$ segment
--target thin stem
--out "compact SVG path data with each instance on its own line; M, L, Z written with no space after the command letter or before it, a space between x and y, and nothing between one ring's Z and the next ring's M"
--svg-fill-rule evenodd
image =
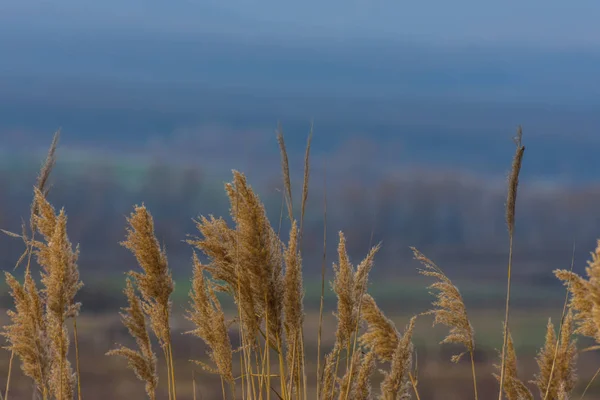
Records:
M321 290L320 303L319 320L317 344L317 398L320 399L321 378L321 342L322 334L323 316L324 302L325 280L326 257L327 251L327 194L326 167L325 165L324 178L324 214L323 237L323 256L321 272Z
M594 375L590 381L587 385L580 398L580 400L582 400L584 397L588 389L589 389L596 378L600 373L600 368L599 368Z
M196 387L195 376L195 372L193 368L192 370L192 384L193 400L196 400ZM225 398L223 399L225 400Z
M269 318L268 307L266 307L266 344L265 355L267 366L267 400L270 400L270 377L271 379L270 370L270 351L269 347L270 337L270 333ZM267 303L267 295L265 292L265 303ZM283 389L286 386L282 386Z
M9 364L7 381L6 386L4 399L7 400L10 386L10 382L11 378L12 368L14 357L15 352L12 349L11 354Z
M411 382L411 385L415 394L417 400L420 400L420 397L417 388L416 382L411 372L409 372L409 378Z
M476 372L474 358L474 351L470 351L471 367L472 370L473 384L475 399L476 400L478 400L478 394L476 378Z
M287 396L285 389L286 385L285 384L285 366L283 357L282 344L281 338L278 333L276 338L277 342L277 345L279 357L279 367L280 383L282 395L281 396L286 400Z
M76 361L77 386L78 400L82 400L81 388L80 361L79 355L78 336L78 332L77 328L76 317L73 318L74 338L75 343Z
M63 373L64 367L64 344L63 342L64 338L62 334L60 334L60 376L59 381L60 379L59 392L59 399L57 400L63 400L63 381L64 371ZM60 327L64 326L64 321L61 321Z
M509 256L507 276L507 293L506 297L505 320L503 337L502 358L501 368L500 387L498 400L502 400L502 390L504 382L505 363L506 355L506 349L508 336L509 316L509 303L510 299L511 277L512 262L513 252L513 236L511 232L509 242Z
M172 399L171 376L170 375L169 360L168 351L166 346L162 347L165 360L165 361L167 368L167 372L168 392L168 396L169 400L173 400Z
M544 400L548 398L553 376L555 369L556 362L558 355L560 340L562 336L561 334L563 326L566 313L569 295L570 288L572 279L570 274L568 283L567 281L567 285L563 307L563 312L562 310L560 325L558 330L559 334L556 342L551 369L549 378L548 379L548 385L545 393ZM574 265L575 244L573 244L572 257L571 263L570 272L572 272Z
M169 356L170 374L172 383L173 399L176 400L177 397L176 392L176 384L174 368L173 350L172 349L171 339L169 336L168 351Z

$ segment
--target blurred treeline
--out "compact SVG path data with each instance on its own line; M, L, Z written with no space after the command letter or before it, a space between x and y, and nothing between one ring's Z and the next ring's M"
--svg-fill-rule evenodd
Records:
M507 237L504 219L505 185L502 176L494 180L451 170L426 171L411 170L391 171L372 180L331 168L327 175L328 268L334 260L338 230L346 233L352 257L361 258L371 244L384 241L373 276L378 277L413 275L409 246L415 246L428 254L455 277L493 279L504 275ZM134 266L134 259L117 243L124 239L125 219L135 204L146 203L155 218L157 235L167 247L170 263L176 274L189 276L191 248L183 242L187 234L196 234L192 219L201 214L228 217L230 210L222 185L230 179L230 171L201 168L201 164L179 165L164 162L74 163L60 162L60 154L49 199L58 207L65 206L69 218L68 227L71 240L81 245L80 267L86 279L118 277ZM551 269L569 266L573 244L576 245L576 270L581 270L600 233L600 186L563 187L529 182L522 184L517 204L516 259L516 279L555 283ZM0 228L19 232L22 218L27 219L32 189L39 161L25 160L18 164L5 165L0 172ZM312 173L303 247L306 275L317 279L321 267L323 250L324 170L315 164ZM273 224L278 227L281 207L280 172L275 167L267 173L249 175L250 182L262 196ZM22 244L17 239L1 236L0 241L0 258L5 269L12 267L22 251ZM301 171L295 171L297 195L301 184ZM287 221L283 218L282 237L287 235Z

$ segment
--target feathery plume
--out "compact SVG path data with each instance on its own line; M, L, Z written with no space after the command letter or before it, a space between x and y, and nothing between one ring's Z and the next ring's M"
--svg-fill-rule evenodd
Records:
M284 285L284 289L283 302L285 319L284 324L287 341L286 357L290 375L293 374L290 378L294 384L298 384L300 379L302 368L302 356L301 351L302 329L304 320L302 276L302 262L298 246L298 229L296 221L294 220L291 227L289 242L284 253L284 259L286 267L283 281Z
M11 291L10 293L15 303L15 309L7 312L12 324L4 327L3 335L9 343L7 349L13 351L21 359L21 368L25 375L31 378L42 392L49 393L49 382L52 363L51 346L44 311L44 302L37 288L29 270L25 274L25 279L22 286L10 273L5 272L6 281Z
M381 384L382 400L409 399L412 388L410 381L408 378L412 367L412 363L413 345L411 341L415 323L417 317L412 317L400 340L399 341L392 357L390 371L385 373L384 379Z
M531 392L523 382L518 378L517 367L517 359L512 338L509 332L507 344L507 348L505 364L505 376L503 386L503 391L506 396L507 400L533 400L534 398ZM500 382L500 376L496 374L492 375ZM495 365L495 366L499 371L502 366Z
M128 224L126 240L120 243L133 253L143 272L130 271L129 275L134 278L143 300L142 304L144 312L149 316L152 329L160 343L161 347L165 348L170 342L169 318L171 305L170 296L174 289L174 285L168 263L165 249L161 249L159 243L154 234L154 224L152 216L143 204L142 206L134 206L134 210L127 219Z
M283 173L283 177L285 189L285 197L287 205L289 217L291 222L293 219L293 205L290 173L288 156L284 139L283 132L281 125L279 123L277 131L277 139L280 147L281 159L281 168Z
M576 381L576 376L575 372L576 368L577 348L571 337L573 329L573 317L570 310L566 316L558 338L551 320L548 321L545 342L536 359L539 369L539 373L535 375L535 380L531 382L538 387L542 399L558 399L561 391L567 394L571 392L575 385ZM556 340L560 340L558 347L558 351L556 352ZM554 362L554 370L552 367Z
M210 348L209 355L211 359L217 367L218 374L226 381L232 384L234 380L232 370L232 348L223 311L213 289L206 280L204 276L204 268L194 251L193 258L194 271L193 269L192 289L190 292L191 304L191 308L186 316L188 320L194 323L195 329L186 333L195 335L203 340Z
M367 324L367 330L360 338L361 345L370 348L372 353L374 353L380 361L386 362L391 360L397 347L400 336L393 322L388 318L384 314L377 305L375 301L368 293L363 296L361 317Z
M457 343L465 346L467 352L472 353L475 347L474 338L474 331L468 318L465 305L459 290L443 272L440 268L416 249L411 247L415 257L419 261L426 267L418 271L423 275L436 278L437 281L428 287L439 291L436 295L437 299L433 304L435 308L425 313L435 315L434 324L442 324L450 327L450 332L440 344L449 343ZM452 362L459 362L461 358L466 352L452 356Z
M362 358L359 370L353 383L349 399L355 400L371 400L372 398L371 378L375 367L375 355L373 351L368 351Z
M592 257L586 268L587 280L572 271L564 270L555 270L554 273L564 284L568 289L571 295L569 306L574 313L573 317L577 326L574 332L594 339L596 343L600 343L600 240L598 240L596 250L591 253Z
M131 336L135 339L138 349L139 350L135 350L122 346L114 350L109 351L106 355L116 355L124 357L128 362L129 367L131 368L139 379L145 383L146 392L151 400L155 400L155 394L158 383L158 376L156 370L156 366L157 360L152 348L146 325L146 317L143 310L142 300L136 295L131 279L126 279L126 287L124 291L128 301L129 307L123 309L120 315L123 323L127 328Z
M506 211L506 220L509 231L509 235L513 235L515 220L515 213L517 192L522 161L525 148L522 144L522 129L519 125L517 132L517 136L515 137L516 151L513 160L511 171L509 178Z

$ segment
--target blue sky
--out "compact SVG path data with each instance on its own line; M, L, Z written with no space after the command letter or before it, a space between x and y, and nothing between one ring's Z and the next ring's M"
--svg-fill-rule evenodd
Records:
M569 2L555 0L522 2L514 0L491 2L471 0L410 2L374 0L308 0L295 2L271 0L232 0L228 1L210 0L199 1L115 0L100 1L88 0L5 0L0 3L0 23L4 32L38 34L40 40L55 32L73 33L84 32L110 36L116 34L191 36L212 35L232 37L238 40L286 40L301 41L311 39L344 41L355 38L396 40L445 46L483 45L596 50L600 47L600 25L596 22L600 11L600 2L588 0Z

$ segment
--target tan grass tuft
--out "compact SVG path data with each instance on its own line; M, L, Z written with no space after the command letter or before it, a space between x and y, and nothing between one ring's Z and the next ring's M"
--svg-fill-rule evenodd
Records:
M574 319L577 325L574 332L594 339L600 345L600 240L598 240L596 249L592 254L592 260L588 261L588 265L586 268L587 280L573 272L565 270L558 270L554 271L555 275L567 286L571 296L569 306L574 312Z
M515 212L518 186L519 182L519 177L525 148L522 144L522 129L520 125L517 131L517 135L515 138L516 149L508 181L508 188L506 210L506 219L509 231L509 235L513 236L515 221Z
M188 332L202 339L209 347L209 355L211 359L217 367L218 374L231 384L233 384L234 379L232 371L232 366L233 354L224 313L213 289L204 277L204 267L200 262L195 252L193 258L193 262L194 268L193 272L192 289L190 292L190 298L192 299L191 308L188 312L187 319L194 323L195 329Z
M505 364L505 374L503 391L506 396L507 400L533 400L534 398L531 392L523 382L518 378L517 365L517 358L512 338L509 332L507 344L507 348ZM500 382L500 375L494 374L495 378ZM499 371L502 366L495 365L495 366Z
M467 351L451 357L453 362L459 362L462 356L467 352L472 353L475 347L474 336L474 331L468 318L465 305L461 295L458 289L437 265L427 258L415 248L411 248L416 259L424 265L426 269L420 269L419 272L423 275L436 278L437 281L428 287L439 291L435 294L438 299L432 303L435 308L425 313L435 315L434 324L442 324L447 326L451 329L449 333L440 344L451 343L455 343L464 345Z
M385 316L378 306L373 298L368 294L364 294L362 305L361 317L367 324L367 330L360 338L360 343L364 346L370 348L380 361L391 361L394 353L397 347L400 336L393 322Z
M281 159L281 168L282 170L285 189L285 197L287 205L290 221L294 220L293 215L293 201L292 194L290 173L288 156L284 139L283 132L281 125L279 125L277 132L277 139L280 147Z
M138 351L122 346L108 352L107 355L118 355L127 359L129 366L135 373L137 377L145 383L146 392L150 399L154 400L155 396L156 388L158 384L158 376L156 370L156 366L157 360L152 348L146 325L146 317L143 310L142 300L136 295L134 287L130 279L127 279L124 292L127 297L129 307L125 308L121 314L121 318L123 323L127 328L130 334L135 340L138 347Z
M371 379L375 368L375 355L371 350L362 357L358 372L351 389L350 399L357 400L372 400L372 395Z
M539 372L532 383L536 384L539 390L542 399L559 399L561 395L568 394L573 390L576 382L576 369L577 349L575 343L571 338L573 331L573 316L570 310L566 315L560 333L559 338L557 339L554 327L550 319L548 322L545 342L536 359L539 368ZM558 350L556 352L557 341L559 339Z
M72 398L74 378L68 358L69 340L69 335L65 324L67 319L77 317L81 305L74 301L75 295L83 285L79 279L79 274L77 262L79 252L78 248L74 251L67 235L66 227L67 218L63 209L56 216L54 209L42 194L40 190L36 188L35 197L38 213L35 217L35 225L45 241L34 241L33 244L39 265L43 268L41 281L44 286L47 328L51 343L52 356L54 360L50 372L50 390L57 399Z
M40 390L48 395L50 386L50 371L52 366L51 341L48 332L44 311L44 301L30 273L27 269L25 273L25 280L22 286L9 272L5 273L7 283L11 291L11 295L15 304L15 311L10 310L7 312L12 324L4 327L3 335L8 341L7 349L12 351L21 359L21 368L26 376L32 378Z
M302 332L304 320L303 299L304 295L302 281L302 262L300 253L298 249L298 228L295 219L292 223L289 242L285 250L284 255L285 266L283 303L285 318L284 326L287 340L286 356L290 381L295 385L299 385L303 366L302 347Z
M411 341L416 317L412 317L409 323L397 345L392 357L390 371L385 374L383 382L381 384L382 400L410 399L410 394L412 390L412 385L409 376L411 372L412 365L413 345Z
M361 297L366 287L369 273L373 265L374 256L378 251L380 246L374 246L355 271L351 263L347 254L345 237L341 231L339 234L338 257L338 264L334 264L335 277L331 287L337 295L337 314L338 324L336 334L336 342L343 348L347 346L356 327L357 323L359 303Z
M168 374L169 399L176 400L176 387L172 352L170 324L171 306L170 296L174 289L174 284L168 264L166 250L161 248L155 235L153 217L143 204L142 206L134 206L134 210L127 219L128 224L126 238L127 239L120 244L132 252L143 272L130 271L129 276L133 278L141 296L142 311L148 316L151 328L159 343L164 353Z
M128 224L126 240L121 244L132 252L136 258L143 272L137 272L131 271L130 274L134 279L143 299L143 310L149 316L152 329L163 348L170 344L170 335L169 320L171 304L170 296L174 289L174 285L168 265L166 250L161 248L154 234L154 223L151 215L144 205L140 206L135 206L134 211L127 219Z

